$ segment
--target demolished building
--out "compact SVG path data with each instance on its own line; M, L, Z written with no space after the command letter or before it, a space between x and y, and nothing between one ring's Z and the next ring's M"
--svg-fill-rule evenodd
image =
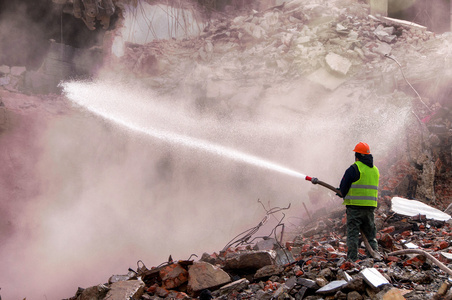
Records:
M331 6L328 1L289 1L282 4L211 19L196 38L160 39L142 44L125 41L118 57L109 46L108 51L95 48L78 55L76 50L51 42L50 49L37 75L30 70L26 75L23 68L2 66L2 87L15 91L41 81L32 76L52 75L44 88L31 88L32 92L53 92L60 79L73 73L53 73L84 66L62 63L55 55L64 51L71 59L86 55L91 59L89 72L79 72L80 76L90 75L99 60L131 80L138 78L163 93L184 89L197 94L197 103L203 108L214 106L224 115L237 113L246 115L248 105L254 105L259 101L256 96L244 104L233 92L218 83L221 73L211 73L221 62L228 61L225 72L234 87L244 93L249 92L248 86L263 86L257 91L259 96L277 91L275 85L284 85L290 89L292 79L301 79L309 85L319 86L326 94L344 86L365 88L379 93L361 93L361 102L378 94L379 100L400 109L409 122L406 133L380 162L382 172L379 217L379 242L386 256L380 261L365 257L355 265L344 261L344 226L341 222L342 210L308 226L304 224L293 238L282 244L272 243L265 249L229 249L224 253L202 255L200 261L187 260L169 261L160 266L149 269L142 263L125 275L113 275L107 282L90 288L80 288L72 299L130 297L138 299L182 299L209 295L221 299L367 299L418 299L450 297L450 275L422 254L405 253L398 255L393 252L409 249L420 249L432 255L450 269L451 257L449 218L437 220L421 213L407 216L394 207L394 197L415 199L444 212L452 200L451 118L452 112L450 97L451 38L449 34L435 34L425 26L369 14L370 5L359 1L337 1ZM198 78L184 78L185 69L194 68L193 61L211 66L207 71L200 70ZM274 103L273 109L286 109L297 115L298 106L289 103ZM112 38L105 41L109 45L115 43ZM54 62L64 65L52 68ZM285 249L282 259L278 252Z

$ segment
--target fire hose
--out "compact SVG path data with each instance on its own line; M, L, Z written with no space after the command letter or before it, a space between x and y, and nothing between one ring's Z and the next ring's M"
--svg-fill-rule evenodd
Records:
M313 177L307 176L304 178L314 184L318 184L324 187L333 191L340 196L342 196L341 191L329 184L319 180L320 179ZM382 255L380 254L372 248L362 230L361 231L361 236L368 251L371 255L374 258L378 260L382 260Z

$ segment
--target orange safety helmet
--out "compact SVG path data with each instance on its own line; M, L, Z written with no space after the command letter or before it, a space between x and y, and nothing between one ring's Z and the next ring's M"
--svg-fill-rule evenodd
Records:
M367 143L359 142L355 147L353 151L362 154L370 154L370 148L368 144Z

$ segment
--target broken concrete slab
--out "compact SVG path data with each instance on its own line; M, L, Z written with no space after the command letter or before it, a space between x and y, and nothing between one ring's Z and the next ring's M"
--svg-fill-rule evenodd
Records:
M385 27L381 25L379 25L374 31L375 36L380 40L385 42L387 43L391 43L398 37L392 33L394 33L394 27Z
M374 288L377 288L381 286L386 284L390 284L389 282L377 269L373 268L366 268L360 272L364 279L368 284Z
M297 284L304 286L310 289L318 289L319 287L317 283L313 280L305 278L298 278L297 280Z
M136 275L134 272L132 276L132 274L122 275L113 275L109 278L108 283L110 284L121 281L126 281L131 279L137 276Z
M445 213L422 202L415 200L409 200L404 198L398 197L393 197L391 200L391 209L396 213L407 216L426 215L427 218L442 221L448 221L452 217Z
M206 262L196 262L191 266L189 267L188 272L189 273L188 288L191 291L196 292L200 291L204 289L208 289L215 288L230 282L231 281L230 277L226 272L221 269Z
M277 265L282 266L295 262L295 260L290 250L279 248L274 250L276 254L275 260Z
M229 294L234 291L240 291L248 287L249 283L249 282L247 279L243 278L244 279L237 280L226 285L221 287L218 291L214 292L214 294L219 296Z
M104 299L107 300L113 300L136 299L140 299L144 292L145 285L143 281L139 280L130 280L126 281L119 281L114 283L110 285L110 289Z
M84 300L99 299L103 299L106 295L110 289L110 288L102 284L99 285L90 287L85 289L79 288L76 295L78 296L76 300Z
M267 265L269 266L265 266L256 271L254 278L257 279L268 277L281 274L284 270L284 268L280 266L274 265Z
M347 281L343 280L337 280L329 283L324 286L316 291L317 292L315 293L324 294L334 293L338 291L344 286L347 284Z
M327 89L332 91L334 90L344 83L347 79L344 77L340 77L333 74L332 74L325 69L324 68L320 68L309 75L307 77L309 80L322 86Z
M337 73L341 75L347 75L347 74L349 70L352 65L352 63L346 58L333 52L331 52L326 55L325 60L327 64L332 71Z
M257 270L265 266L275 264L276 253L273 251L249 251L245 252L233 253L228 253L226 257L225 265L225 269L252 269Z

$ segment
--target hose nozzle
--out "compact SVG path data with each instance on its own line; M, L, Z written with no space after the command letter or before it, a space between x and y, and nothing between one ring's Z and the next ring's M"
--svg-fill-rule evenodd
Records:
M317 179L318 178L306 176L305 178L307 181L311 181L311 183L316 184L320 181Z

